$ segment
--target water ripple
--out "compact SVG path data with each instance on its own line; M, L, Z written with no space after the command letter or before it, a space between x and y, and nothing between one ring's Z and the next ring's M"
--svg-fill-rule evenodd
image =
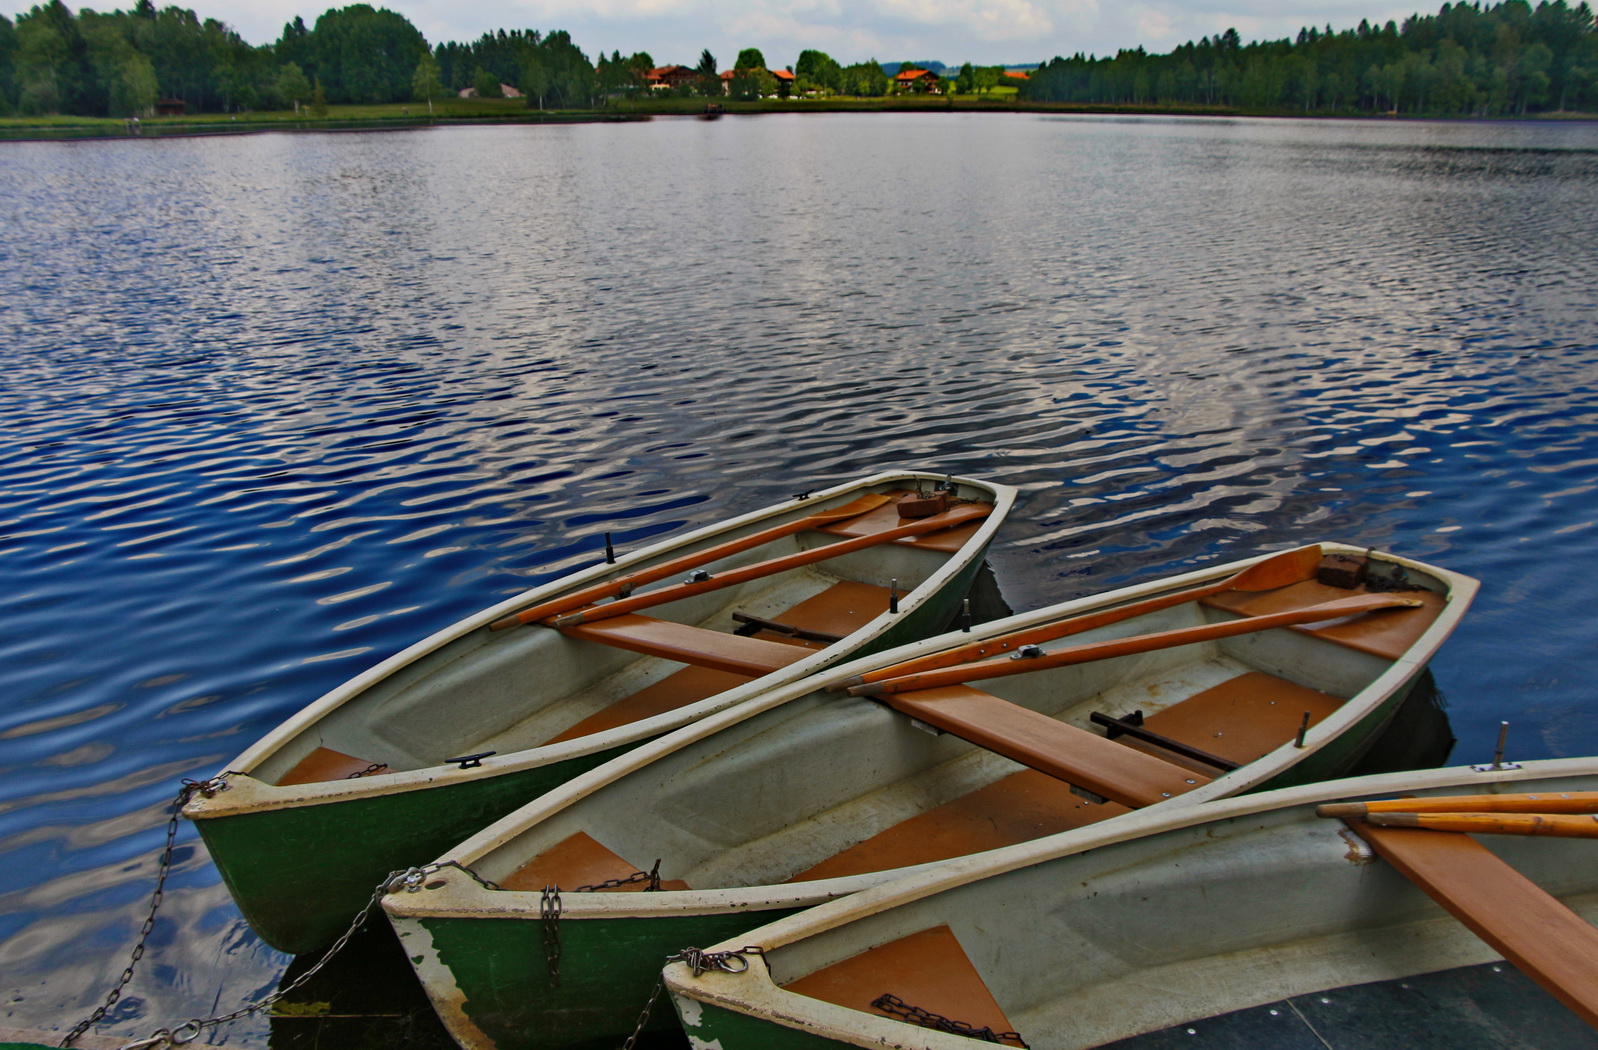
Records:
M442 624L597 558L606 534L629 547L812 487L900 463L1001 478L1024 493L992 559L1012 605L1048 603L1163 571L1324 537L1388 547L1484 577L1483 601L1438 668L1466 759L1486 756L1499 717L1516 721L1515 757L1598 752L1583 686L1597 672L1586 628L1596 586L1576 571L1598 547L1598 176L1598 129L1563 126L843 116L582 127L448 129L419 134L7 145L0 297L9 368L0 389L0 669L0 853L15 876L0 899L14 1023L53 1024L86 1008L119 970L178 778L208 773L313 696ZM282 961L252 940L185 829L161 971L120 1016L125 1023L202 1013L275 982Z

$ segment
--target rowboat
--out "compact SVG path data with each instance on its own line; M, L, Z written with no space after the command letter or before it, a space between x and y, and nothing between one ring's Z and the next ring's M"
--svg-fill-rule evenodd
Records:
M1550 806L1584 792L1587 813L1598 808L1598 759L1582 758L1401 773L1315 784L1139 814L908 877L725 940L666 968L664 978L693 1047L727 1050L894 1046L908 1050L968 1050L976 1039L1039 1050L1078 1050L1294 996L1509 958L1593 1023L1598 984L1591 962L1598 949L1598 871L1593 840L1504 834L1476 835L1341 822L1325 803L1398 798L1410 808L1451 803Z
M1476 582L1438 567L1337 544L1321 544L1205 569L1013 617L870 656L703 720L580 776L474 835L382 901L440 1016L463 1047L514 1048L611 1042L631 1029L665 956L687 944L708 944L758 924L955 858L1221 796L1333 776L1355 761L1392 714L1470 602ZM671 1026L661 1010L649 1024Z
M1009 486L908 471L892 471L805 495L627 554L500 602L407 648L316 700L243 753L185 806L246 920L268 944L291 953L310 951L335 939L388 873L427 862L461 839L551 788L641 743L829 667L853 654L895 646L937 631L949 622L1015 496Z

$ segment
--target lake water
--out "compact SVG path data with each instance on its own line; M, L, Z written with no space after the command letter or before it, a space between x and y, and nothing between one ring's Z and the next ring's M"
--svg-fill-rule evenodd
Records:
M181 778L206 776L320 692L441 625L595 558L607 530L623 548L899 463L996 478L1023 490L990 561L1004 598L1018 609L1256 552L1328 538L1390 549L1481 577L1480 601L1434 665L1463 761L1488 760L1502 719L1513 759L1594 753L1598 529L1598 126L1066 118L1025 115L813 115L642 123L0 145L0 422L0 1024L63 1028L90 1010L120 973L146 907L169 805ZM289 961L255 941L186 826L150 955L113 1016L119 1034L220 1011L275 988ZM213 1037L239 1047L309 1045L285 1023L250 1020Z

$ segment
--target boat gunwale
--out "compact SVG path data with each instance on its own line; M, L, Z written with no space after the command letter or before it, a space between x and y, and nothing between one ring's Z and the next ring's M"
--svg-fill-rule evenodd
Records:
M1498 769L1456 766L1326 781L1177 807L1155 806L1096 825L945 862L934 870L917 872L778 920L704 949L705 953L736 952L751 945L768 952L835 930L854 920L894 909L986 879L1142 838L1319 803L1363 799L1409 791L1449 789L1571 777L1598 776L1598 757L1532 760ZM772 981L768 965L750 966L738 973L710 970L696 977L682 961L665 965L661 980L680 1010L683 999L789 1027L845 1045L868 1047L894 1046L909 1050L964 1050L970 1039L909 1026L887 1017L878 1017L782 989ZM918 1042L905 1042L910 1032Z
M480 766L467 769L442 764L392 772L379 777L278 786L251 776L251 770L367 690L433 652L520 609L723 534L818 506L822 502L899 481L945 481L947 473L915 470L888 470L726 519L720 519L681 536L668 539L523 591L440 629L340 684L284 720L226 766L227 789L208 798L198 794L183 808L186 818L201 820L395 794L521 772L633 744L671 732L732 707L774 687L770 680L796 681L826 669L839 656L828 654L835 646L820 649L786 667L687 706L582 737L485 758ZM879 614L844 638L854 650L887 632L905 615L940 591L987 549L1019 496L1015 486L978 478L956 477L954 482L990 493L994 507L970 538L919 585L900 597L901 612Z
M1102 823L1133 822L1133 827L1164 818L1168 810L1208 805L1219 796L1236 796L1305 761L1380 707L1423 668L1463 616L1480 584L1469 576L1380 551L1382 558L1435 578L1447 587L1438 617L1391 666L1307 734L1303 749L1291 742L1197 789ZM730 909L812 907L845 895L975 858L994 858L1025 843L923 864L809 882L619 894L563 894L562 918L641 918L663 914L714 914ZM702 741L714 733L817 691L814 681L800 679L761 698L715 714L630 751L573 778L474 834L437 860L467 867L591 794L665 756ZM1215 581L1279 553L1274 551L1108 592L1101 592L991 622L958 634L962 644L972 644L1081 612ZM383 908L394 918L524 916L538 914L536 892L491 889L445 871L434 877L448 886L425 895L389 894L383 898ZM946 647L955 631L837 666L826 674L834 682ZM1327 554L1366 553L1370 548L1323 540L1320 547ZM1097 824L1032 840L1032 844L1056 842L1104 826Z

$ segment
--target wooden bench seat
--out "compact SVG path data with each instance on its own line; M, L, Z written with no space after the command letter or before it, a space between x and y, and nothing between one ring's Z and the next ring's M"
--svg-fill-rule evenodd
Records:
M562 633L573 638L595 642L676 662L756 677L765 675L804 658L805 650L788 644L757 638L736 635L636 614L627 614L590 623L558 628Z
M1421 601L1423 605L1417 608L1380 610L1320 627L1293 626L1286 629L1307 634L1385 659L1394 660L1407 651L1440 614L1446 603L1444 596L1428 590L1400 591L1400 596ZM1243 616L1256 616L1302 608L1370 592L1366 588L1344 589L1308 580L1272 590L1259 592L1227 591L1202 599L1202 605Z
M890 994L907 1004L979 1029L987 1028L1000 1038L1015 1030L949 926L938 926L883 944L782 985L785 990L851 1009L880 1016L893 1015L871 1004L882 995ZM1023 1041L1004 1037L999 1045L1024 1046ZM989 1045L984 1041L972 1040L972 1046Z
M877 698L899 712L1095 794L1138 809L1188 791L1214 778L1060 721L968 686L952 686L884 695Z
M643 865L634 864L615 853L584 832L578 832L533 858L512 874L497 881L504 890L538 891L547 886L556 886L568 891L617 879L623 879L652 865L653 859ZM640 881L610 888L609 892L637 892L645 889L648 883ZM661 880L661 890L684 890L690 887L682 880Z
M1598 930L1474 839L1462 833L1378 826L1352 819L1345 823L1389 863L1452 915L1589 1024L1598 1028Z
M847 876L946 859L1015 844L1087 825L1130 811L1118 802L1094 804L1073 793L1066 782L1031 768L1015 773L889 827L788 879L792 882ZM1305 711L1310 712L1312 726L1339 708L1344 701L1261 672L1248 672L1196 694L1146 718L1144 726L1165 736L1243 765L1294 739ZM1181 767L1209 779L1220 774L1214 767L1181 757L1152 744L1121 735L1113 744L1141 751Z
M845 637L888 609L890 592L888 588L854 581L842 581L770 618L785 625L804 630ZM811 649L825 648L828 643L765 631L748 636Z
M801 658L827 644L767 631L741 636L632 615L566 629L566 634L691 664L583 719L543 743L552 744L617 727L677 709L721 693ZM789 626L846 637L888 608L888 589L853 581L842 581L778 614L775 619ZM667 636L679 642L670 650L658 643ZM628 629L628 621L643 621L648 630Z
M1243 766L1294 740L1307 712L1311 729L1340 708L1344 699L1299 685L1267 673L1255 671L1246 673L1198 693L1147 717L1143 724L1149 730ZM1116 741L1212 776L1218 775L1215 767L1185 759L1157 746L1121 736Z
M908 523L908 519L901 519L894 503L890 503L857 517L820 527L816 531L844 538L859 537L885 531ZM983 525L980 520L926 534L893 541L902 545L948 553L958 552ZM888 495L897 497L905 493L895 492Z

